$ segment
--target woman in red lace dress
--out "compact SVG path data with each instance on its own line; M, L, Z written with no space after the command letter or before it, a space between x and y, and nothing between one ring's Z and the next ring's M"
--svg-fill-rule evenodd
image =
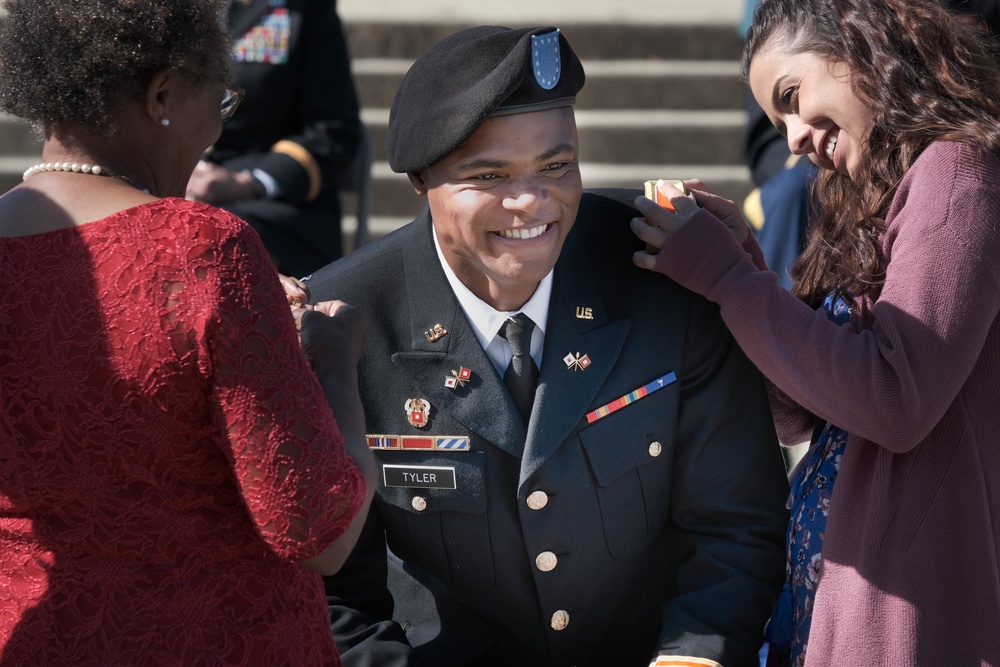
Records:
M0 665L338 665L319 574L336 571L356 540L371 498L374 464L365 446L355 370L363 342L363 325L355 310L334 302L306 315L326 334L311 339L335 358L312 373L276 275L258 238L243 221L217 209L183 200L186 181L203 150L214 142L239 95L227 90L229 47L221 18L229 0L8 0L0 40L0 107L44 129L43 162L26 171L24 182L0 198Z

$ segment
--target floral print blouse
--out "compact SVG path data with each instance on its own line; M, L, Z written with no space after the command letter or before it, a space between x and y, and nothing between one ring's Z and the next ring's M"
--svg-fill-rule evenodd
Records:
M822 544L834 483L847 439L847 432L827 422L816 441L796 468L792 481L787 506L791 513L786 542L786 582L767 629L768 653L768 665L800 667L804 664L814 599L822 568ZM842 325L849 322L850 312L846 302L829 295L822 304L830 319Z

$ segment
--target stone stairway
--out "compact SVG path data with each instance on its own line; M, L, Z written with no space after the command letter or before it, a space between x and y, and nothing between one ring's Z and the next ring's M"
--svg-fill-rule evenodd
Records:
M737 74L741 43L733 24L716 22L647 24L588 22L558 24L582 59L588 78L576 105L581 147L581 170L585 187L639 186L650 178L700 178L725 197L741 200L752 187L742 156L742 136L745 118L742 108L743 85ZM371 133L374 153L370 229L375 238L412 219L425 202L414 194L405 175L394 174L385 162L384 145L390 103L399 81L415 57L440 38L468 24L437 21L394 22L352 19L345 15L344 20L355 80L362 106L362 118ZM39 160L39 145L30 130L18 120L0 116L0 193L17 183L23 170ZM345 248L352 247L355 203L352 194L344 194ZM534 25L530 22L504 22L508 25Z

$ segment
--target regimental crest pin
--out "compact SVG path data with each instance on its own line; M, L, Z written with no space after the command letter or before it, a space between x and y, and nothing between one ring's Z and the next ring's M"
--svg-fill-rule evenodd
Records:
M470 381L472 376L472 370L461 366L460 369L451 371L452 375L445 378L445 387L452 389L456 389L465 386L465 383Z
M414 399L407 399L404 405L409 423L416 428L425 428L428 424L429 414L431 406L427 400L419 398Z
M561 73L560 38L559 29L549 33L532 36L532 53L534 77L539 85L546 90L551 90L559 83Z
M577 370L585 370L592 363L587 354L581 355L578 351L576 354L568 353L563 359L568 369L576 371Z
M440 324L436 324L430 329L425 332L425 336L429 342L435 342L448 334L447 330Z

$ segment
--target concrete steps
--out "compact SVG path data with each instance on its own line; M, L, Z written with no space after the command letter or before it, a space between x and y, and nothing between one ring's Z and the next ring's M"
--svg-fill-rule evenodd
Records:
M713 22L646 25L597 21L558 25L579 53L587 73L587 84L581 92L576 106L581 145L581 169L586 187L638 187L649 178L701 178L724 196L740 200L752 189L748 170L743 166L742 143L745 115L742 109L743 88L738 69L741 43L733 24ZM385 161L384 142L391 102L398 83L414 59L434 42L470 23L413 20L398 22L352 19L348 12L343 17L363 119L371 134L374 154L370 229L374 238L410 220L423 208L424 200L415 195L405 176L392 173ZM0 116L0 193L18 182L24 169L39 160L40 146L32 131L16 119ZM355 207L353 194L343 195L345 246L350 249L355 222L351 213ZM518 23L495 21L507 25L545 24L544 20Z

